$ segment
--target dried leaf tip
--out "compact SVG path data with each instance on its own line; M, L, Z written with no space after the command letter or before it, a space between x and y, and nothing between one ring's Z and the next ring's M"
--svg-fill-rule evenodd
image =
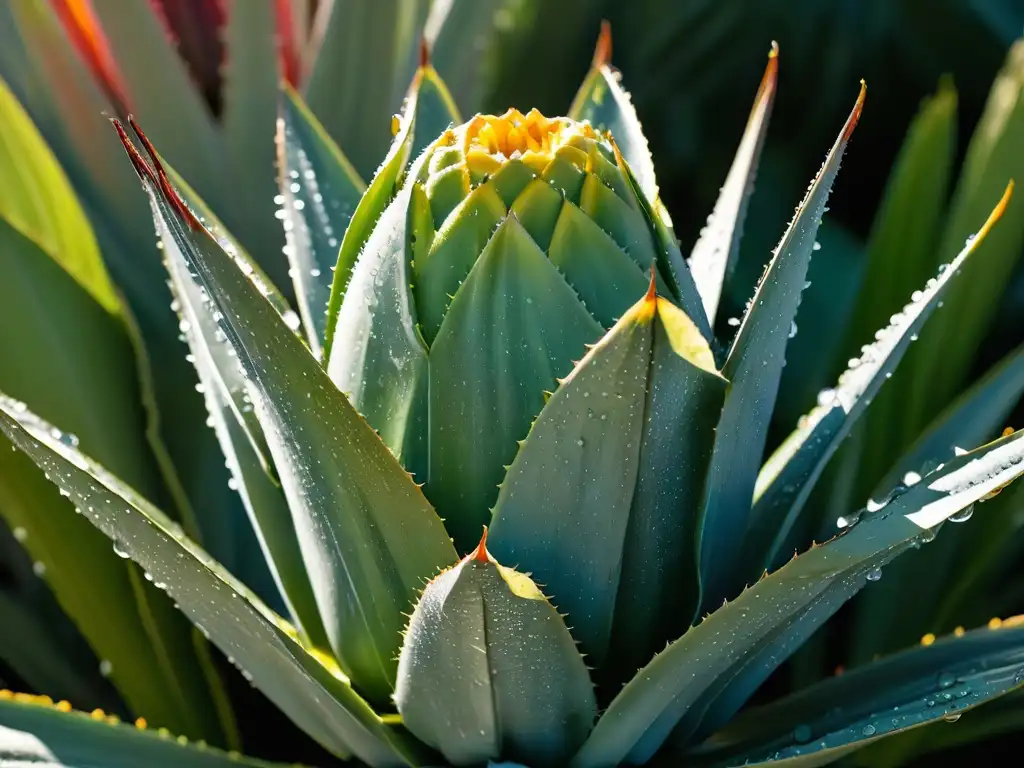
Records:
M854 130L859 122L866 97L866 81L862 79L860 82L860 90L856 101L843 129L841 137L841 141L848 141Z
M469 559L485 563L490 562L490 557L486 547L488 529L486 525L484 525L480 541L475 550L469 555Z
M608 20L602 20L601 26L592 61L592 68L599 69L610 64L612 49L612 38L611 25Z
M421 36L419 44L419 66L421 69L429 67L431 64L431 53L428 41L425 36Z
M122 125L121 121L116 118L109 118L117 133L119 138L135 169L140 178L154 185L158 183L154 173L128 136Z
M128 121L150 158L153 167L161 190L168 202L178 213L190 229L198 231L202 229L202 225L195 217L171 184L157 152L154 147L133 116L129 115Z
M656 272L656 266L652 263L650 271L649 283L647 291L644 298L645 302L651 304L655 303L657 299Z

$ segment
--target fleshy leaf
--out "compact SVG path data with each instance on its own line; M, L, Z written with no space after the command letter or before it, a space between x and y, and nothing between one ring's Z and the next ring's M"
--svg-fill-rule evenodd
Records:
M272 764L243 757L235 752L225 752L207 747L204 743L189 744L170 737L167 731L149 731L142 719L135 724L120 724L115 715L104 715L98 710L90 714L72 711L67 701L54 702L48 697L39 697L0 691L0 763L7 768L132 768L138 766L174 766L178 768L273 768Z
M867 583L878 579L885 564L923 540L932 538L934 529L956 513L1005 486L1024 473L1024 431L1019 431L953 460L874 513L867 513L833 540L809 550L743 592L737 599L721 607L655 657L615 698L572 763L573 768L616 765L621 762L644 763L671 737L680 746L693 743L728 721L763 681L807 638Z
M285 84L280 96L277 139L280 191L285 227L287 253L299 308L311 349L319 357L326 332L326 310L330 295L333 270L337 262L340 244L366 187L349 162L295 91Z
M165 227L219 310L223 329L247 377L249 394L260 421L295 524L301 550L328 638L343 668L371 698L385 701L393 684L402 612L410 606L422 580L456 559L442 524L417 487L376 435L237 264L183 206L151 152L158 171L151 171L127 139L125 145L152 201L161 227Z
M658 192L653 161L639 119L627 93L621 85L621 74L610 65L612 40L610 24L603 22L590 70L576 95L567 115L571 119L580 121L587 120L597 129L610 132L637 179L640 188L647 199L653 204L658 200Z
M901 360L904 354L946 294L947 289L1006 208L1012 191L1012 183L982 227L954 260L922 289L914 292L909 303L891 319L890 324L876 333L874 342L863 347L861 356L853 359L834 390L826 390L819 397L819 405L802 419L797 429L767 462L759 477L746 545L748 554L745 560L751 565L750 576L755 578L762 569L774 569L787 554L781 549L828 461Z
M1011 621L996 622L994 626L952 636L890 656L819 683L776 702L750 710L698 748L688 759L699 765L757 765L788 766L823 765L882 738L943 719L954 720L972 708L1018 688L1024 681L1024 623L1020 616Z
M552 395L527 435L502 484L493 516L491 538L494 555L534 575L564 614L592 665L604 665L615 628L622 634L622 668L639 665L667 638L666 619L693 608L692 597L680 587L695 577L693 560L680 555L690 551L696 506L691 501L698 496L726 383L715 371L711 351L690 320L670 302L655 297L653 286L591 350Z
M425 40L421 42L419 66L413 78L407 98L411 96L415 99L414 136L410 157L418 157L423 150L446 130L462 122L458 109L445 83L431 64L428 46Z
M757 168L775 98L778 73L778 46L773 42L767 66L733 162L711 214L690 254L689 267L710 323L714 326L721 293L738 256L749 199L753 191Z
M374 765L403 765L407 760L397 731L388 729L351 687L343 674L306 650L295 638L295 632L181 532L180 528L120 481L72 447L52 436L52 428L25 410L18 402L0 398L0 429L65 491L85 517L112 540L117 551L135 559L153 579L175 599L190 620L298 725L328 749L341 756L353 754Z
M741 549L736 542L736 534L746 529L759 468L778 389L789 333L797 310L820 221L845 148L860 116L866 92L864 85L841 132L777 248L763 276L728 355L723 372L731 384L716 433L716 441L703 498L697 535L702 607L706 611L735 592Z

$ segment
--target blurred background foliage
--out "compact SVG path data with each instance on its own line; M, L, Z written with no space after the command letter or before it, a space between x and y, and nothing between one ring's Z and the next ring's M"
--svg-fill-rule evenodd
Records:
M473 0L291 0L293 50L277 59L267 43L277 2L249 3L267 12L241 16L229 0L91 0L120 65L119 76L97 77L110 62L91 60L57 23L55 12L79 5L71 0L5 0L0 9L0 74L24 106L67 174L92 224L106 267L123 291L149 352L164 444L182 485L153 479L154 495L175 497L170 508L229 509L219 520L196 511L203 545L271 602L277 599L267 576L245 558L255 547L240 504L229 484L199 396L170 396L195 376L186 362L142 196L102 113L115 114L125 93L167 157L285 292L290 288L274 206L273 127L277 77L290 78L364 178L370 179L390 140L389 117L401 104L422 33L434 44L433 60L465 114L535 106L548 115L564 114L586 72L601 18L613 23L614 56L646 131L665 201L685 253L697 238L729 169L773 38L781 46L779 88L735 271L727 285L715 330L726 337L848 110L862 77L869 83L868 102L825 217L787 361L770 445L778 445L857 351L976 230L1010 176L1024 184L1024 49L1013 44L1024 32L1023 0ZM946 312L938 313L865 420L830 465L792 546L835 532L834 519L900 479L881 475L912 446L914 436L1002 360L977 391L981 399L1005 398L1012 425L1024 422L1019 395L1024 386L1024 196L1018 197ZM867 590L843 614L879 631L847 636L841 621L810 644L767 685L783 689L934 633L1024 611L1024 491L1018 488L992 504L955 551L948 537L887 570L885 582L924 584L919 592ZM25 532L0 527L0 684L129 712L94 655L19 542ZM869 765L891 765L903 756L955 745L975 734L1024 728L1024 704L1018 694L965 717L955 733L906 739L863 754ZM297 757L279 729L244 735L254 755ZM272 714L233 672L226 681L235 709ZM992 437L993 423L957 423L981 443ZM0 487L0 513L13 504ZM446 5L460 10L449 17L433 11ZM176 49L180 62L160 57ZM914 408L893 409L899 398Z

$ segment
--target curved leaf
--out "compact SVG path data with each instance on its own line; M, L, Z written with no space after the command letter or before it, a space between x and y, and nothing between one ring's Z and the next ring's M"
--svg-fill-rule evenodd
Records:
M365 190L365 185L349 162L310 111L297 92L285 84L280 95L277 140L280 190L287 244L286 248L299 307L311 350L319 357L326 332L326 310L330 295L332 278L342 237Z
M0 763L7 768L135 768L139 766L173 766L184 768L272 768L271 764L243 757L234 752L224 752L206 747L204 743L190 744L171 737L166 730L147 731L143 720L136 725L120 724L115 716L105 716L98 710L91 714L71 711L67 701L54 703L47 697L32 697L0 690Z
M551 397L531 428L502 483L491 526L490 547L498 558L534 575L564 614L590 663L600 668L606 660L614 631L618 634L621 667L632 672L668 637L665 624L692 606L692 596L679 586L693 580L692 535L698 495L726 385L715 370L711 351L689 318L668 301L656 298L652 288L587 354Z
M944 719L953 721L966 711L1024 685L1024 622L1019 620L952 636L890 656L824 681L771 704L750 710L698 748L689 758L699 765L806 765L811 761L820 766L884 737Z
M572 763L573 768L616 765L623 760L643 764L672 736L680 744L692 743L727 722L771 672L840 607L880 573L880 569L923 538L928 539L942 522L1024 474L1024 431L1020 431L957 458L878 510L845 529L841 535L804 553L748 589L694 627L655 658L615 698Z
M327 635L340 662L372 699L386 700L393 684L403 611L407 610L423 580L456 559L443 525L412 480L269 303L241 267L188 212L169 183L154 152L149 152L158 169L151 171L125 136L125 146L153 203L158 225L169 233L187 263L218 307L222 328L247 376L249 394L261 423L294 520L300 546Z
M283 711L326 748L341 756L353 754L372 765L401 765L410 761L399 733L386 727L338 670L310 653L295 639L295 632L181 532L180 528L100 466L54 436L52 428L25 410L20 404L7 398L0 399L0 430L52 477L52 481L68 494L83 516L111 539L118 551L138 561L154 582L171 595L189 618Z
M789 332L798 307L820 220L847 144L861 114L866 91L862 83L860 94L841 132L777 248L761 280L728 355L722 374L731 382L716 435L716 441L702 502L697 534L702 608L705 612L735 592L741 550L735 543L736 532L746 530L755 485L779 384Z
M752 193L758 164L775 98L778 72L778 45L773 42L767 66L753 104L746 127L735 156L712 212L690 254L689 267L709 321L713 328L722 291L738 256L747 206Z
M1005 210L1013 188L1012 182L983 226L951 263L920 290L914 292L909 303L890 320L890 324L875 333L875 341L862 347L862 353L839 378L836 389L819 394L819 405L802 419L799 426L765 464L759 477L746 545L751 568L747 575L755 577L763 569L774 569L785 554L781 549L827 463L855 423L892 373L933 312L942 302L948 288Z

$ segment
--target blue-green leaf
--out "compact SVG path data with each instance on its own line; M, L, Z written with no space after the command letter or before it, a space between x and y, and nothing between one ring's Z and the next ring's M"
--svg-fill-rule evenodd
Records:
M790 328L795 318L815 240L816 233L845 148L861 114L866 90L862 83L860 94L841 132L777 248L761 280L728 355L722 374L731 382L716 434L716 440L701 508L697 534L702 610L709 610L735 591L741 551L736 535L746 529L759 468L780 379Z
M680 586L696 576L691 547L698 495L726 385L716 372L710 348L687 316L668 301L656 298L652 289L587 354L550 398L526 437L501 486L491 525L490 546L500 561L514 563L537 578L568 621L590 662L599 668L607 659L614 631L618 638L616 664L635 670L668 636L666 619L693 609L693 596Z
M68 444L53 436L55 431L16 402L6 398L0 400L0 430L50 476L53 482L69 495L84 517L112 540L117 551L138 561L155 584L166 590L194 624L202 630L283 711L323 746L341 756L355 755L372 765L391 766L412 762L400 731L386 727L332 662L310 652L295 638L295 630L271 611L182 533L182 529L100 466Z
M152 151L157 171L150 170L126 137L125 145L153 203L157 217L218 308L222 328L247 376L248 388L294 520L299 544L328 638L342 666L372 699L386 700L392 687L403 612L408 609L423 580L455 560L455 554L441 522L410 477L268 302L240 264L223 250L181 203Z
M280 191L287 244L286 248L299 307L310 346L315 355L319 356L326 332L326 315L332 280L341 241L365 190L365 184L295 91L285 84L280 97L277 144L280 173Z
M951 636L902 652L826 680L776 702L750 710L698 748L688 759L699 765L755 765L790 766L823 765L882 738L943 719L954 720L968 710L1015 689L1024 683L1024 625L1016 621Z
M747 206L754 187L754 181L775 97L778 72L778 45L773 43L768 62L742 137L731 167L721 189L713 211L692 250L689 259L689 267L710 323L713 327L722 291L738 256Z
M868 582L878 579L884 566L923 539L931 539L934 529L961 510L997 491L1024 473L1024 431L1019 431L953 460L874 513L867 513L832 541L809 550L717 610L656 657L614 699L572 764L573 768L613 766L625 761L643 764L671 737L680 745L689 744L726 723L780 663Z
M840 376L836 389L823 392L816 407L802 419L798 427L766 463L759 477L746 543L750 567L748 575L754 578L764 569L774 569L787 554L781 550L824 468L842 441L889 377L936 308L940 306L948 288L1006 208L1012 189L1012 183L983 226L950 264L920 290L914 292L909 303L890 320L890 324L875 333L875 340L863 347L861 355L851 360L849 369Z

